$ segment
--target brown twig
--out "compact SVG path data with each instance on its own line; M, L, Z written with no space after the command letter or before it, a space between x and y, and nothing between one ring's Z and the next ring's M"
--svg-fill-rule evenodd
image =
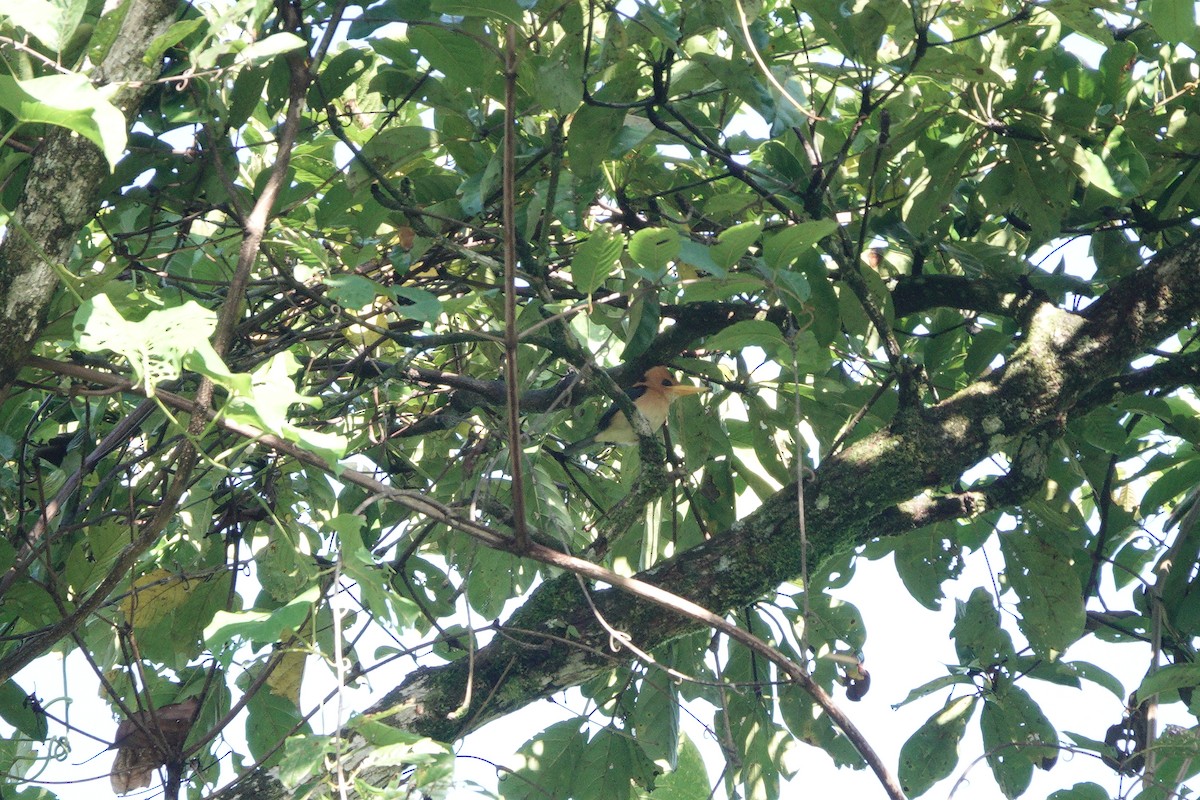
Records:
M519 548L524 548L529 543L524 498L521 437L519 411L519 381L518 358L519 335L516 326L516 303L515 272L517 259L515 213L515 96L517 73L516 46L516 26L509 23L506 30L505 67L505 126L503 142L503 181L502 204L504 257L505 369L507 428L508 432L512 486L513 531Z

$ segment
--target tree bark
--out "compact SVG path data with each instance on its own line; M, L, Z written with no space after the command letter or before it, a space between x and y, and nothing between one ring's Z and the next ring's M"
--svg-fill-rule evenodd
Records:
M97 212L109 169L101 151L92 143L67 128L51 127L35 150L21 198L8 223L5 239L0 245L0 388L9 386L26 360L45 322L45 314L59 281L53 263L66 264L78 234ZM110 50L92 75L97 85L120 84L112 102L123 111L130 125L161 67L161 59L147 65L143 58L153 41L170 26L180 5L174 0L131 0Z

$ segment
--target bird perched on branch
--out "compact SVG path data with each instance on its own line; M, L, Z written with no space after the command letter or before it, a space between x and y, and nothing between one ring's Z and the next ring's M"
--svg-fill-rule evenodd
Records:
M664 366L655 366L647 370L642 379L625 391L636 407L647 420L652 430L656 430L665 424L671 402L680 397L707 392L708 388L679 383ZM638 441L638 437L630 421L617 405L613 404L599 420L596 433L570 445L563 451L567 455L573 455L598 442L618 444L633 444Z

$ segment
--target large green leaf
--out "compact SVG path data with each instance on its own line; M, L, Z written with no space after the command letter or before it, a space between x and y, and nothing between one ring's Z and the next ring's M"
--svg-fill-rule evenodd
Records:
M996 692L986 698L980 721L984 747L993 775L1005 796L1010 799L1021 796L1029 786L1035 766L1045 769L1051 768L1058 758L1058 743L1055 729L1032 698L1018 686L1006 683L997 688Z
M160 382L177 378L186 366L244 393L250 393L249 376L235 377L208 343L216 324L216 314L192 301L176 307L150 311L139 320L129 320L115 308L107 295L101 294L84 302L75 316L76 343L80 349L91 352L110 350L120 353L128 359L138 381L151 396Z
M792 225L766 239L763 250L763 257L768 267L778 270L787 269L807 251L824 238L837 230L838 224L833 220L815 220Z
M945 707L932 716L904 743L900 753L898 776L902 788L909 797L917 797L925 793L933 784L949 775L958 761L958 747L974 710L977 699L969 694L948 701Z
M586 738L577 720L567 720L552 725L522 746L518 752L515 769L504 775L500 783L500 792L504 800L532 800L549 796L569 796L578 775L579 762L585 750Z
M313 586L298 595L292 601L272 611L218 612L203 632L207 646L214 651L237 639L261 643L278 641L285 630L297 630L310 614L319 594L319 587Z
M1053 661L1083 634L1086 617L1079 578L1071 562L1071 556L1042 536L1017 530L1002 537L1000 543L1005 556L1007 582L1018 593L1020 617L1018 624L1037 654Z
M739 352L749 347L760 347L776 353L778 348L786 347L786 342L777 326L767 321L747 320L732 325L707 339L706 346L712 350L721 351Z
M606 227L598 229L587 238L576 252L571 264L571 274L576 287L585 294L591 294L601 286L611 273L625 247L625 240L620 234L616 234Z
M685 735L681 735L680 744L676 767L669 773L656 779L654 790L648 794L639 792L639 800L692 800L699 797L707 797L713 791L707 778L707 771L701 754L697 746Z
M1196 9L1193 0L1150 0L1147 4L1149 21L1159 33L1169 41L1179 43L1189 43L1194 45L1197 41Z
M251 754L257 759L270 759L266 762L273 764L283 759L282 751L277 749L279 744L287 739L292 733L309 734L311 729L293 702L263 688L251 695L247 703L247 742Z
M66 47L83 19L87 5L86 0L0 0L0 19L23 29L38 40L53 52L60 52Z
M8 75L0 75L0 107L14 116L19 123L45 123L67 128L92 142L102 152L110 168L114 168L124 152L127 133L125 116L110 102L111 90L96 89L83 75L68 73L23 80L19 80Z
M669 770L676 770L680 742L679 719L679 697L675 684L662 669L650 669L643 678L634 708L633 721L637 742L648 758Z
M995 664L1002 663L1015 654L1010 635L1000 627L1000 618L991 596L985 588L975 588L966 602L957 601L954 627L952 633L961 665L985 669Z
M433 12L454 16L478 16L496 19L520 25L523 21L523 14L521 6L514 0L471 0L471 2L462 2L462 0L433 0L430 5Z
M44 741L48 734L48 719L31 701L34 696L28 693L15 680L9 680L0 686L0 718L17 729L20 733L37 741Z
M410 42L432 66L463 87L473 87L482 84L489 75L499 74L500 65L494 50L483 46L468 33L435 26L414 26L409 29L407 35Z
M300 369L299 363L289 351L274 356L249 375L249 387L235 394L222 411L229 419L248 424L296 443L320 455L333 465L345 454L346 440L339 434L296 425L291 420L291 408L296 405L319 406L321 400L297 392L292 375ZM235 382L235 388L246 386L243 380Z
M673 230L665 228L646 228L636 232L629 240L628 247L630 256L640 265L652 273L661 273L671 261L679 256L681 248L680 235Z

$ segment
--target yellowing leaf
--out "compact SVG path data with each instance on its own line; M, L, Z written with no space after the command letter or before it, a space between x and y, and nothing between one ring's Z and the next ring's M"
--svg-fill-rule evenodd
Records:
M142 576L135 581L130 593L122 602L120 607L126 618L137 628L150 627L175 612L188 598L187 584L173 573L163 569L156 569Z
M270 691L280 697L288 699L298 706L306 661L306 654L298 650L288 650L282 657L280 662L270 674L267 680L267 685Z

